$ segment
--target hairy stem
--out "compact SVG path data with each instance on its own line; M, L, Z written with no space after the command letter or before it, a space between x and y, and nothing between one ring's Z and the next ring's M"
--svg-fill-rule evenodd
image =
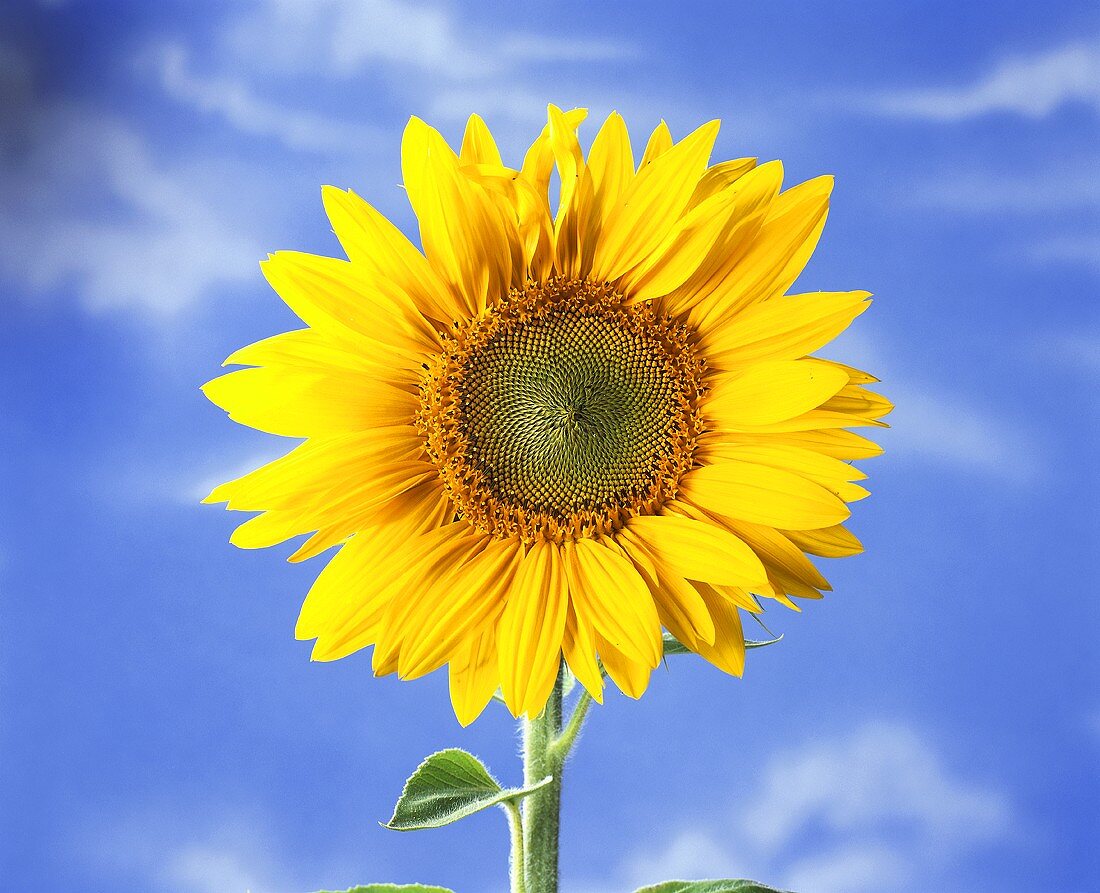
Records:
M523 721L524 784L529 786L551 775L554 781L523 799L523 808L526 893L558 893L559 833L561 790L561 766L551 746L561 732L562 714L562 677L561 672L541 716Z
M563 730L563 666L543 713L534 720L524 720L523 727L524 783L529 786L552 775L553 781L524 799L522 818L523 872L526 888L516 886L517 881L513 877L513 893L558 893L560 809L564 765L577 739L592 700L587 691L582 691ZM517 858L514 844L513 865Z
M520 807L513 801L508 801L505 806L511 832L511 840L512 846L510 872L510 893L527 893L525 876L524 837L523 822Z
M550 745L552 754L562 765L574 746L587 714L588 709L593 701L592 697L586 690L582 690L568 722L562 732Z

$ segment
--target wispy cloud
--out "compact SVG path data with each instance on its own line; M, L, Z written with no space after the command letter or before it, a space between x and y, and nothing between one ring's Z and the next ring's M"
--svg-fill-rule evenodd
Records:
M1094 376L1100 374L1100 328L1085 326L1073 331L1048 332L1039 336L1036 341L1036 355L1045 362L1052 363Z
M1011 113L1040 119L1068 103L1079 102L1100 110L1100 40L1079 41L1038 54L1006 59L986 75L971 83L962 86L905 90L874 96L865 103L870 109L889 115L943 121L957 121L999 112Z
M906 724L871 721L845 737L810 744L771 759L758 792L741 807L738 819L741 833L765 853L780 854L815 822L844 837L869 829L880 829L895 821L905 823L920 841L938 851L955 847L960 840L972 843L995 839L1008 830L1010 810L1003 793L957 777L946 768L932 744Z
M280 859L280 849L266 819L253 815L233 814L217 809L197 821L182 820L174 811L146 807L138 814L114 820L88 831L77 844L87 861L94 864L99 875L140 882L146 889L162 890L166 893L278 893L298 889L315 889L324 883L320 876L339 877L342 873L325 866L321 872Z
M1071 234L1057 235L1038 239L1026 247L1026 256L1038 264L1049 265L1080 265L1100 272L1100 232L1078 232Z
M892 384L886 390L897 407L888 419L892 427L877 437L894 456L907 460L951 466L964 471L976 472L1023 486L1031 486L1041 473L1037 458L1039 453L1028 431L1016 428L972 397L944 392L930 387L922 388Z
M1094 172L1100 167L1100 157L1060 159L1057 169L1036 170L1029 176L1014 174L995 175L985 171L945 174L906 185L905 190L910 202L916 206L948 210L957 214L969 216L996 213L1029 214L1052 213L1084 209L1100 209L1100 180Z
M153 69L161 86L170 97L203 113L219 116L238 131L253 135L273 137L289 149L329 154L342 151L363 152L367 147L379 147L385 134L383 129L363 123L341 120L269 101L261 97L242 79L227 77L199 77L191 68L186 47L180 43L171 42L148 49L138 63Z
M751 876L783 887L820 893L854 893L927 889L936 877L947 880L967 855L1012 834L1015 820L1011 804L1001 788L964 778L947 767L936 747L909 725L893 722L868 722L848 735L810 743L773 755L756 790L739 796L726 824L712 831L690 825L681 829L667 846L634 855L621 866L611 890L673 878Z
M0 188L6 197L0 208L0 238L6 247L0 258L0 272L39 291L72 286L90 310L136 307L167 318L200 299L212 286L253 279L261 245L228 197L242 188L239 180L228 180L217 158L171 164L155 156L143 135L124 121L77 105L60 104L38 111L22 133L25 152L0 167Z
M879 375L885 383L876 387L892 400L896 408L887 418L891 428L873 431L873 438L886 448L892 460L913 464L929 464L981 475L1026 489L1042 477L1042 470L1036 457L1040 455L1035 433L1025 424L999 415L980 397L937 381L925 371L914 371L915 363L883 338L864 329L858 332L849 330L830 349L830 354Z
M282 87L314 83L322 96L347 95L352 89L376 90L384 83L386 96L402 97L402 106L441 120L465 119L473 110L514 126L543 122L547 100L562 101L560 93L581 70L634 57L637 49L626 43L567 34L482 29L447 6L419 5L392 0L363 3L356 0L319 0L309 3L267 0L242 15L228 16L200 67L178 39L147 47L139 59L152 67L167 96L202 113L216 115L239 132L273 137L289 149L316 152L355 150L395 135L376 122L386 115L385 103L369 103L376 120L356 119L346 121L295 106L284 94L309 95ZM559 66L552 78L542 76L550 63ZM566 78L560 66L569 66Z
M217 457L206 463L207 469L201 479L196 480L193 475L170 488L163 488L163 495L187 505L197 505L210 494L213 489L221 484L238 478L288 453L298 442L287 439L281 439L266 450L252 453L243 458L238 453L231 457Z
M268 0L253 13L229 27L229 46L250 56L260 52L265 63L294 73L323 71L339 77L350 77L379 66L391 66L453 80L482 78L503 73L533 62L593 62L618 59L634 54L633 48L620 42L587 39L581 35L555 35L518 31L480 30L447 6L414 4L393 0L374 0L370 4L352 0L317 0L308 4L291 0Z

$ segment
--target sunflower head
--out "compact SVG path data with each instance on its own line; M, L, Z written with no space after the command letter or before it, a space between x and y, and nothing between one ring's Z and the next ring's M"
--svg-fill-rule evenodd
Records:
M339 547L305 598L296 634L315 641L313 658L329 661L373 645L373 670L413 679L448 664L453 705L462 723L472 722L499 688L514 715L540 713L563 663L600 700L605 673L629 696L639 697L662 654L662 629L726 672L740 676L745 662L740 612L759 613L768 599L797 610L795 599L818 598L830 586L807 557L855 555L861 545L844 527L849 503L868 495L852 462L881 451L850 428L880 425L891 404L868 388L872 375L813 355L868 306L867 292L787 293L811 254L824 224L832 182L827 176L782 191L782 167L746 158L709 165L717 121L675 143L662 122L636 165L625 125L616 113L606 119L585 156L576 133L585 113L549 107L548 121L517 169L506 166L481 118L471 117L458 154L430 126L412 118L401 146L405 187L419 222L422 251L357 195L326 186L324 203L348 261L280 251L263 264L266 277L307 327L244 347L226 362L248 367L208 382L204 392L243 424L304 441L282 458L215 489L206 500L258 514L235 530L233 542L254 549L308 534L291 561ZM548 200L553 171L561 178L557 207Z
M669 316L658 316L648 304L632 304L607 283L553 278L510 293L497 307L459 325L445 337L444 350L430 362L421 390L422 408L416 419L430 458L439 469L448 494L462 516L493 537L517 535L526 543L614 533L633 514L656 511L674 495L679 479L691 466L696 437L702 432L697 408L705 370L681 326Z

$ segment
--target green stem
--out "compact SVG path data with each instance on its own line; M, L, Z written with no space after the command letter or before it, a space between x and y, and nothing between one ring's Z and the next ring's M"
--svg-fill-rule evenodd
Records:
M587 691L582 690L566 726L562 728L563 668L542 714L533 720L523 722L524 783L529 786L551 775L554 781L523 799L522 820L522 853L517 857L518 848L513 848L513 864L519 859L524 866L520 883L526 882L525 889L513 877L513 893L558 893L560 809L564 765L575 743L592 700Z
M531 785L552 775L554 781L523 799L523 813L526 893L558 893L558 860L561 789L561 766L552 750L552 744L560 733L562 717L562 677L560 671L555 686L541 715L534 719L524 720L523 727L524 784Z
M512 847L510 873L511 881L510 889L511 893L527 893L525 878L524 835L522 816L518 805L513 801L507 801L505 805L511 832Z
M587 712L593 700L587 690L582 690L569 720L561 734L550 744L552 753L562 765L574 746L577 738L585 720Z

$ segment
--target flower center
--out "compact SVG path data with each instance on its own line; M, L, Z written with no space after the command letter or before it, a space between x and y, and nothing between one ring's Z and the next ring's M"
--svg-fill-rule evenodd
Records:
M527 541L541 535L556 539L614 530L633 514L653 511L674 494L680 477L691 466L695 440L701 431L696 407L702 388L703 364L689 344L685 328L641 305L629 305L611 286L579 280L557 279L513 291L502 304L457 327L429 368L421 388L422 407L416 421L458 513L493 536L519 535Z

